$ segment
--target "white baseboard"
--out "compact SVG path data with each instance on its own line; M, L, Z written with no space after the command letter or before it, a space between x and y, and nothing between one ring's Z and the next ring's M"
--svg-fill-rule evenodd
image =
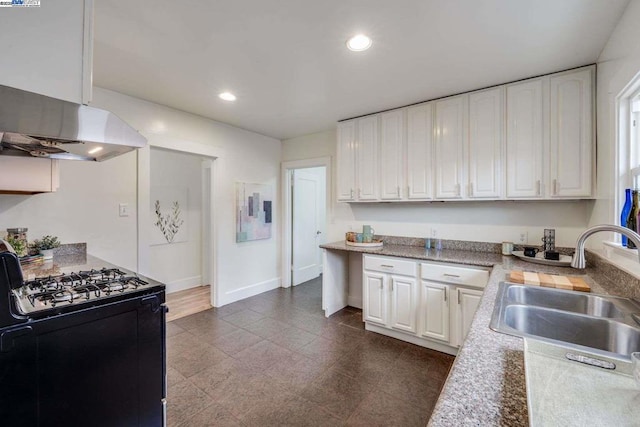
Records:
M171 293L180 291L195 287L202 285L202 280L201 276L196 276L165 283L166 289L166 293Z
M354 307L356 308L363 309L363 301L361 297L354 297L350 295L347 298L347 302L348 306Z
M225 305L251 297L280 287L281 285L281 280L280 276L275 278L240 288L225 292L221 301L219 301L219 306Z

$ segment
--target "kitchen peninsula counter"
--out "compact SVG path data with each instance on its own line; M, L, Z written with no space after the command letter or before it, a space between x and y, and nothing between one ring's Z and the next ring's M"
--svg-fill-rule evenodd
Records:
M593 293L606 293L604 289L582 271L566 267L554 267L528 263L511 256L506 256L496 253L446 249L441 251L429 250L419 246L387 245L378 249L347 246L343 241L320 246L327 251L343 251L411 258L421 260L447 262L493 268L468 334L456 358L429 422L429 426L528 426L528 418L524 363L524 339L496 332L488 328L493 311L499 283L506 280L511 269L554 274L582 276L592 288Z

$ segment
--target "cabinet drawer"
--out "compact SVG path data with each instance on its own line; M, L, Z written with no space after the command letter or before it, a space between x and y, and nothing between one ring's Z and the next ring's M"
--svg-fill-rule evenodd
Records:
M380 257L370 256L364 256L364 269L372 271L376 271L397 274L415 277L417 276L417 263L413 261L404 260L397 258Z
M421 278L423 279L446 283L467 285L477 287L484 288L488 281L489 271L484 269L472 268L438 264L425 263L421 263Z

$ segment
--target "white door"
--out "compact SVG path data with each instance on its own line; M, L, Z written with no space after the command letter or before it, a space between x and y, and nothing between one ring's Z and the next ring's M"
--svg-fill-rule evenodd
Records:
M355 170L356 164L355 160L356 128L356 124L354 120L338 123L337 128L337 197L338 201L350 201L355 200L356 187L355 182L356 174Z
M450 338L449 296L450 290L448 285L441 284L432 282L422 281L421 286L421 335L447 342L449 342Z
M413 333L417 333L416 305L417 301L417 282L415 278L403 276L397 276L393 275L390 277L391 291L391 322L390 326L395 329Z
M365 271L363 279L364 283L363 294L363 317L364 321L386 326L387 320L387 293L385 289L385 283L387 280L387 275Z
M504 91L502 87L469 94L469 181L468 196L472 198L500 198L502 194L502 161L503 145L504 111L503 105Z
M380 163L380 199L387 200L398 200L402 198L403 194L404 171L403 162L405 125L404 115L406 110L395 110L381 114Z
M433 167L432 163L433 159L432 149L433 135L433 104L429 103L407 108L407 198L412 200L417 199L431 199L433 196L432 183Z
M543 166L542 162L543 146L543 115L542 92L542 79L537 79L507 86L507 133L506 138L507 160L507 198L535 198L542 197L542 184Z
M320 205L321 199L321 176L303 169L293 170L292 213L292 282L294 286L319 276L321 269L319 238L321 234L320 211L324 207Z
M474 316L480 303L482 295L482 291L463 288L457 288L457 320L456 318L457 330L456 345L460 346L466 337L470 328Z
M378 182L379 178L378 155L378 123L379 115L373 115L358 120L358 132L356 148L357 170L357 185L358 189L357 200L378 200Z
M592 196L593 125L592 68L553 76L550 80L550 194L553 197L569 197Z
M467 96L463 95L435 102L435 124L436 128L435 139L435 167L436 199L456 199L462 197L461 183L463 182L464 154L464 106Z

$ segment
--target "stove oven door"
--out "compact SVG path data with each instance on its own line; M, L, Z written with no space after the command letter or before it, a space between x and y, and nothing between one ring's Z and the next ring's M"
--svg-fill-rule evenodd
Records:
M31 323L22 335L15 335L12 340L12 347L0 354L1 375L9 375L7 382L0 375L0 419L3 425L48 427L71 426L162 426L162 401L164 397L165 355L163 294L155 294L57 316Z

